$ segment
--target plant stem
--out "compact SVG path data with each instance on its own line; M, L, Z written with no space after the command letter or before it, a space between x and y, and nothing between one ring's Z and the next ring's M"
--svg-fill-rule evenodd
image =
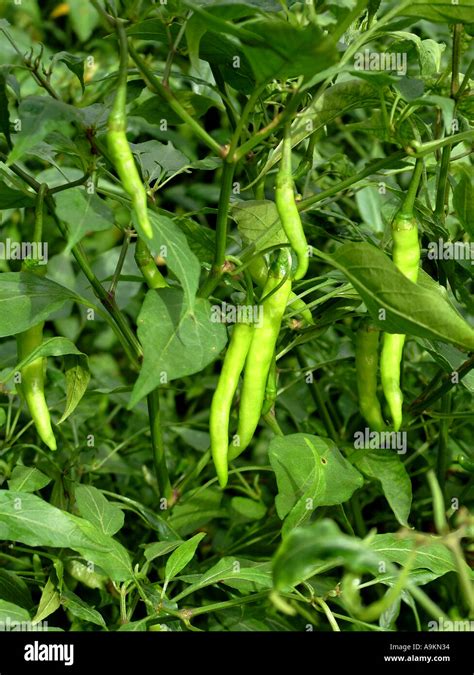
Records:
M197 137L214 152L222 158L225 154L225 150L218 142L214 140L192 115L189 114L170 90L159 81L133 47L130 43L129 48L129 52L150 89L163 98L177 115L186 123Z
M430 469L427 473L427 478L432 496L433 504L433 516L436 529L439 534L446 534L449 530L449 528L446 517L444 498L438 481L434 472Z
M447 458L449 434L449 416L440 420L437 456L437 474L438 482L444 498L445 495L446 472L447 468ZM451 397L450 392L442 396L441 406L442 413L449 414L451 407Z
M172 496L172 491L166 461L162 430L161 421L160 410L159 389L157 388L147 396L148 413L149 415L151 436L153 451L153 457L156 477L160 496L164 498L169 502Z
M445 375L443 384L433 392L430 384L420 397L419 397L410 405L409 410L412 415L416 415L422 412L449 391L474 368L474 355L471 355L457 370L450 374ZM454 374L456 374L457 378L453 378Z
M118 283L123 267L130 242L130 231L127 231L124 238L121 249L118 261L112 278L110 287L108 292L111 297L115 297L116 290Z
M418 158L415 163L415 167L413 171L409 186L401 209L402 213L405 213L410 215L413 213L414 205L420 181L423 171L423 160L420 158Z
M235 168L234 162L224 161L223 167L216 225L216 243L214 257L214 261L210 272L206 280L198 293L199 297L208 297L217 286L223 273L224 269L225 257L227 241L227 226L231 192Z
M338 442L338 435L328 411L316 377L313 376L312 380L309 384L311 394L321 418L329 438L331 438L334 442ZM295 351L297 360L300 367L304 372L310 369L306 358L301 348L297 347Z
M448 176L451 150L451 146L448 145L443 148L438 178L435 209L434 212L435 217L443 221L445 218L445 206L448 194Z
M382 169L386 168L404 158L407 153L403 150L399 150L389 157L380 159L376 162L371 163L366 167L356 174L321 192L298 202L298 207L299 211L304 211L314 204L334 195L350 187L361 180L378 172Z

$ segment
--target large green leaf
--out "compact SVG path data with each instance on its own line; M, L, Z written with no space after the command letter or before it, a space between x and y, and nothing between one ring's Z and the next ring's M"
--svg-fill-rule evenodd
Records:
M425 583L457 569L450 551L434 537L426 536L426 543L420 545L415 535L409 535L403 538L394 534L375 535L366 541L342 533L333 521L325 519L312 525L293 530L280 546L274 558L273 571L274 583L277 589L295 586L316 573L319 569L340 566L358 574L366 572L371 574L381 582L392 583L398 573L392 563L404 566L410 562L411 567L410 577L418 583ZM465 565L467 573L470 574L469 568ZM429 572L420 575L416 572Z
M184 294L179 289L165 289L158 292L152 290L148 292L138 318L138 335L144 350L144 358L142 368L133 389L128 409L133 408L140 400L158 386L175 379L199 372L216 359L226 342L226 331L223 324L211 322L210 302L201 298L197 298L193 313L186 304Z
M0 540L18 541L29 546L47 546L59 548L70 548L80 553L86 560L100 566L113 580L122 581L133 577L131 565L127 551L115 540L101 532L94 524L54 507L35 495L23 492L0 490Z
M294 434L275 438L271 442L269 448L270 462L275 472L278 486L278 494L275 500L277 512L281 519L286 518L283 532L285 536L293 528L308 520L317 507L340 504L348 500L356 490L363 485L363 477L342 455L334 442L328 439L306 434Z
M414 17L418 20L425 19L423 20L439 23L461 23L470 24L474 23L474 7L471 0L414 0L408 6L404 6L400 13L404 16L410 16Z
M358 459L353 458L355 465L367 476L380 482L385 496L399 523L404 526L408 526L408 518L410 513L412 498L412 488L409 476L399 455L393 450L376 449L368 452Z
M294 77L302 77L306 80L313 76L315 72L323 71L336 62L338 55L333 39L329 36L323 34L321 30L313 24L309 24L304 27L298 27L276 16L255 18L245 23L245 28L264 40L262 44L254 45L247 44L243 46L243 50L252 68L257 82L263 82L275 79L286 79Z
M438 292L423 285L415 284L408 280L382 251L368 243L349 243L342 246L331 256L315 250L315 254L326 260L342 272L362 297L373 319L383 331L393 333L403 333L452 343L462 348L470 350L474 349L474 330ZM380 311L385 309L385 320L380 320Z
M89 194L84 187L77 187L60 193L55 196L57 216L67 225L68 239L67 252L89 233L102 231L113 227L114 219L114 214L104 201L94 193Z
M31 96L23 100L19 107L18 116L21 121L21 130L13 136L14 146L9 155L7 161L9 165L17 161L28 151L43 140L51 132L63 129L67 133L69 123L73 122L80 123L80 113L72 106L47 96Z
M0 337L10 336L24 331L40 322L45 320L66 302L72 300L80 302L82 300L68 289L46 278L42 278L30 272L9 272L0 274Z

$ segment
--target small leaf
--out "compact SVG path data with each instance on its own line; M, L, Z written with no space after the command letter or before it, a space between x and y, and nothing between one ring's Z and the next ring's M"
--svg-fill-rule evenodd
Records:
M81 516L98 526L101 531L107 535L112 535L119 531L123 526L124 522L124 512L118 507L109 503L100 490L90 485L76 485L75 492L76 503Z
M35 617L33 619L33 624L39 623L52 614L60 607L60 601L59 594L50 578L48 580L45 586L44 586L40 600Z
M184 569L194 557L197 548L202 539L206 536L206 533L199 533L187 541L181 544L170 556L167 561L165 569L165 574L164 589L166 589L168 583Z
M72 614L76 617L86 622L98 625L107 630L107 629L104 619L100 613L92 607L91 607L78 596L68 589L64 588L60 598L61 605Z
M51 479L36 468L17 465L13 470L8 483L10 490L21 492L33 492L40 490L51 482Z

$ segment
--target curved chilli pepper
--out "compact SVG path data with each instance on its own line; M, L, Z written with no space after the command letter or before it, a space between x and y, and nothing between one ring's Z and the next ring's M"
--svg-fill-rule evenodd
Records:
M158 269L154 259L143 240L138 237L135 248L135 260L138 267L142 273L147 284L150 289L165 288L169 287L169 285L161 273Z
M118 84L117 91L108 121L107 142L110 155L123 187L131 199L133 208L138 222L145 236L152 239L153 233L148 215L146 191L137 169L126 134L127 121L126 112L127 68L128 55L127 38L123 24L117 20L116 25L120 48L120 60Z
M422 169L422 163L418 159L406 199L401 209L395 218L392 224L393 250L392 255L394 264L413 283L417 282L421 252L420 247L417 222L413 215L413 205ZM400 387L401 365L404 345L406 337L404 334L394 334L386 333L384 337L380 365L382 385L385 398L388 404L395 432L401 428L402 420L403 394Z
M359 405L360 412L373 431L382 431L385 427L382 415L380 403L377 396L377 379L378 361L379 331L369 322L363 322L356 335L356 342L355 359Z
M21 369L21 382L20 389L29 410L39 436L44 443L53 451L57 449L57 443L52 428L50 415L44 392L44 357L39 357ZM25 359L43 343L43 329L44 321L17 335L17 349L19 362Z
M287 274L287 264L280 264L280 256L275 270L271 270L263 291L263 300L262 304L263 316L261 323L254 326L251 343L245 364L244 377L239 412L239 419L237 433L229 449L229 460L234 459L245 450L251 441L259 422L264 402L266 385L280 329L283 316L291 290L291 281Z
M268 269L265 261L262 255L253 258L248 267L251 277L258 286L263 287L267 281L268 275ZM288 308L293 312L297 312L307 325L314 325L314 322L311 311L303 299L299 297L292 291L289 297Z
M18 388L25 401L41 440L52 450L57 450L57 443L52 429L50 413L45 397L44 386L44 357L39 357L21 369L21 382ZM18 361L20 362L27 358L32 352L43 343L43 321L16 335ZM47 184L42 184L38 191L35 209L35 221L33 239L38 244L42 241L43 221L43 210L44 200L47 190ZM22 262L22 271L29 271L39 277L43 277L46 273L46 264L42 264L36 259L29 259Z
M297 280L302 279L306 274L308 267L308 246L294 194L294 182L292 177L291 158L291 137L289 127L286 126L282 149L282 156L278 173L276 179L275 199L278 213L284 230L292 247L297 254L298 262L294 277Z
M243 369L253 334L253 327L249 324L242 323L235 325L227 352L224 359L218 384L213 397L210 410L210 428L211 452L220 485L223 489L227 485L228 477L229 420L232 403L238 384L240 375Z

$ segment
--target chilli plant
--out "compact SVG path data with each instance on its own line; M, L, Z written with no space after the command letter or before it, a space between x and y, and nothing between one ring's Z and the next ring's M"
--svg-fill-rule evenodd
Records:
M470 500L474 479L472 395L474 391L473 267L474 203L472 154L474 107L474 9L471 1L421 0L90 0L1 1L0 29L0 621L47 625L65 630L342 631L440 630L474 621Z

